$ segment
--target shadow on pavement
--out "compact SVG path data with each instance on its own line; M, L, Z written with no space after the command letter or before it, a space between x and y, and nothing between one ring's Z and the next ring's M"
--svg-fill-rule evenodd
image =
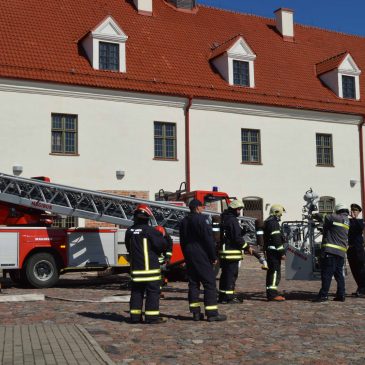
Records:
M126 321L128 317L126 317L122 315L116 313L106 312L97 313L93 312L79 312L78 315L89 318L106 320L111 321L118 322L122 322Z

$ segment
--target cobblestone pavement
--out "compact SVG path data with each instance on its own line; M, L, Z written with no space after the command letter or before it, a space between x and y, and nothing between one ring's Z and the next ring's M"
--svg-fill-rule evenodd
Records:
M48 299L42 302L10 303L0 303L0 322L1 326L12 325L40 324L47 325L76 324L83 326L113 361L118 364L157 364L268 364L365 364L365 299L351 297L351 293L355 290L355 284L350 273L346 280L348 296L345 302L311 303L320 286L320 282L287 281L283 278L279 288L285 292L287 300L281 303L267 302L264 295L265 281L265 273L254 258L246 257L241 268L237 286L244 299L242 304L220 305L220 312L228 315L227 322L209 323L205 321L193 322L188 311L187 298L187 284L182 282L169 284L165 291L165 299L161 301L161 312L168 319L165 324L149 326L144 324L132 325L125 321L128 316L128 303L87 303ZM86 278L76 274L66 274L57 287L40 290L9 287L4 290L5 294L42 293L49 297L96 300L107 296L128 294L127 279L124 275L103 278ZM331 293L335 292L335 282L332 282Z

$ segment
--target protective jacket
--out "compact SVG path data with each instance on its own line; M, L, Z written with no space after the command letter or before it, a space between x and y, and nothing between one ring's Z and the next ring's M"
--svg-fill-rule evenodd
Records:
M213 237L211 226L204 215L196 213L189 213L188 216L183 219L180 225L180 242L182 250L186 260L189 260L189 255L188 251L190 252L193 247L198 250L198 252L206 256L210 261L214 261L217 259L216 252L216 246Z
M228 209L223 212L221 216L221 246L219 252L219 256L221 260L242 260L243 257L242 250L248 247L248 244L244 240L242 233L242 230L238 222L237 217L234 212Z
M283 239L281 231L280 222L279 218L273 215L271 215L265 220L264 225L264 249L267 251L275 251L280 253L284 256L285 252L283 243Z
M347 213L342 213L340 214L330 214L325 216L324 219L323 227L322 252L337 255L345 258L348 245L349 219Z
M349 247L358 247L363 248L363 242L364 244L363 235L364 223L363 219L358 219L352 218L349 220L350 224L348 235L348 241Z
M162 279L161 276L159 257L167 249L167 242L163 235L152 227L145 224L135 224L126 230L125 242L127 250L130 255L131 266L130 269L131 277L133 282L148 282Z

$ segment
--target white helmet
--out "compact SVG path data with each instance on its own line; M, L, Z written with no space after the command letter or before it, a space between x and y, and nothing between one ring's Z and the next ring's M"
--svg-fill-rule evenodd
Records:
M349 212L349 208L344 204L343 203L339 203L335 205L335 209L334 209L336 213L343 210L344 211L345 211Z
M270 215L272 215L280 217L282 216L282 214L286 212L285 208L282 205L278 204L273 204L270 208Z
M243 209L244 207L244 203L239 200L235 199L234 201L233 199L229 205L230 208L235 209Z

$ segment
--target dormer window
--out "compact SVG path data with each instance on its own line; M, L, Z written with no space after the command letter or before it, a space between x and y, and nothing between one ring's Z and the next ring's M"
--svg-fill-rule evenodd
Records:
M93 68L99 70L104 70L120 72L126 72L126 47L125 45L128 38L127 36L112 17L109 16L82 39L82 44L90 62Z
M118 71L119 69L119 44L104 42L99 42L99 69L101 70L105 70Z
M360 100L360 86L359 77L361 72L351 55L347 52L344 52L338 55L316 64L317 74L323 83L339 97L345 99L349 99Z
M238 35L220 45L216 46L211 53L210 60L223 78L231 85L236 86L255 87L254 68L254 62L256 56L241 35Z
M233 79L234 85L244 86L248 86L250 85L249 78L249 63L244 61L241 61L233 60Z

